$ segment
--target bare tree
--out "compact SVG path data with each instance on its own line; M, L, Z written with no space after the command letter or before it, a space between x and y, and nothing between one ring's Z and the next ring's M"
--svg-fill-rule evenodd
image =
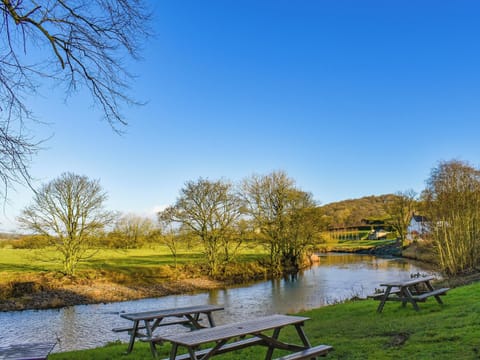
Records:
M27 102L27 98L38 93L42 84L46 82L56 86L64 86L66 97L82 88L88 89L94 102L102 111L105 119L118 131L118 125L127 124L121 112L121 105L139 103L127 94L131 75L124 66L126 56L138 59L139 46L149 33L148 26L150 16L141 0L0 0L0 29L1 33L0 50L0 177L4 185L3 196L13 182L29 182L30 178L28 168L31 158L39 149L39 144L29 132L29 122L36 120L32 110Z
M120 217L115 225L114 232L119 235L122 240L121 242L125 248L136 248L142 245L143 242L150 236L153 231L154 227L153 220L148 218L139 216L132 214L125 214Z
M300 233L305 233L305 228L307 217L300 214L302 210L314 207L315 203L310 194L296 188L293 179L289 178L285 172L278 171L264 176L255 175L243 181L243 194L247 209L254 222L255 227L268 245L270 253L271 272L276 273L282 272L285 263L298 268L299 256L302 252L303 244L299 237Z
M388 224L392 226L397 232L403 243L405 239L409 223L414 212L417 206L416 198L417 194L414 190L410 189L402 192L398 192L392 197L385 198L384 207L385 212L389 215Z
M477 269L480 264L480 170L465 162L454 160L442 162L432 170L430 177L427 182L427 186L422 195L427 216L431 224L432 233L439 256L439 263L447 274L453 275Z
M220 251L225 248L225 241L229 241L232 228L240 216L241 204L240 199L234 194L231 183L223 181L211 181L201 178L195 182L191 181L186 183L185 187L181 191L181 195L177 200L175 205L169 207L159 214L159 220L165 222L177 222L190 231L202 241L210 275L217 275L219 270L219 266L225 257Z
M107 196L101 187L98 180L91 180L86 177L70 173L63 173L60 177L42 186L36 193L32 204L24 209L18 220L24 229L46 236L50 242L62 255L63 269L64 275L74 276L78 263L87 258L92 245L93 238L102 230L114 220L114 214L105 210L103 206Z
M180 231L174 227L170 220L165 220L159 219L159 228L155 232L155 236L159 243L166 246L169 250L174 259L174 267L177 268L178 253L182 237Z

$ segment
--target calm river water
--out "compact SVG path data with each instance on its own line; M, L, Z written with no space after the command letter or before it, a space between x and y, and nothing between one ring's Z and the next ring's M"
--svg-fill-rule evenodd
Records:
M412 273L433 274L420 264L402 259L388 259L365 255L339 254L326 254L320 256L320 263L303 272L295 279L286 279L261 282L246 286L218 290L192 295L181 295L115 303L92 305L83 305L51 310L8 312L0 313L0 322L2 329L0 336L0 345L10 344L26 337L31 341L59 340L54 352L97 347L116 340L128 341L127 333L115 333L110 330L115 327L129 325L128 321L120 318L119 313L145 311L156 309L196 305L208 303L224 305L225 311L215 312L214 316L217 324L221 324L273 313L291 313L323 306L355 296L364 297L373 292L382 281L394 279L408 279ZM159 329L163 332L180 331L173 327L168 327ZM372 304L373 312L376 304Z

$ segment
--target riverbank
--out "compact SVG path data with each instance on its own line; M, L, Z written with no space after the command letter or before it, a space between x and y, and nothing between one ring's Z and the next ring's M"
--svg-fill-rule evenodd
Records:
M32 309L36 310L78 305L101 303L115 302L171 295L192 293L225 287L226 283L221 281L217 281L203 277L176 280L172 279L160 283L138 284L121 284L102 279L66 278L58 279L52 273L31 277L0 285L0 294L9 293L0 298L0 311L14 311Z
M334 346L334 351L328 355L327 359L422 359L478 359L480 355L480 283L475 283L450 290L444 298L444 305L440 305L432 299L421 304L421 311L415 312L410 305L403 307L397 302L388 303L381 314L376 313L377 302L373 300L356 300L299 313L310 318L305 325L305 331L312 345L326 344ZM136 360L152 358L147 344L138 342L130 355L124 354L127 345L123 343L113 343L104 347L88 350L53 354L49 357L53 360L98 360L115 359ZM265 349L261 347L254 347L219 356L223 360L237 360L244 359L259 360L265 358ZM289 342L298 342L296 334L287 327L279 336ZM160 358L168 357L170 345L159 346Z
M221 288L234 284L242 284L267 278L267 270L255 258L235 264L228 268L223 275L214 279L201 275L205 272L201 265L201 260L192 260L192 252L185 256L185 263L174 266L168 263L173 261L168 259L162 264L159 260L161 256L157 250L140 249L126 252L110 251L97 255L99 259L93 259L80 270L78 276L74 278L64 277L55 270L0 272L0 311L14 311L32 309L46 309L77 305L115 302L198 292ZM10 264L5 264L5 268L20 269L20 262L31 254L24 250L1 250L13 259L19 252L23 255ZM371 248L379 242L362 241L355 243L359 251L370 249L367 253L373 254ZM390 251L391 242L385 242L381 248ZM343 243L345 249L352 246L348 243ZM30 264L36 264L33 259ZM100 262L101 268L97 267Z

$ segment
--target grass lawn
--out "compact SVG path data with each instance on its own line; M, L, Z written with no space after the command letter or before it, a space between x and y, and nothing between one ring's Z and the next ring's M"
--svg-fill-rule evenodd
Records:
M371 300L352 301L304 312L298 315L311 317L304 327L312 345L327 344L334 346L334 351L327 356L328 359L460 359L480 359L480 282L450 290L447 296L443 297L445 305L441 306L432 299L420 304L421 310L416 313L409 304L403 309L399 303L393 302L387 303L381 315L376 313L377 301ZM50 356L51 360L122 359L151 359L148 344L137 343L132 354L124 355L126 344L111 344L103 348L67 353L57 353ZM259 346L235 352L214 357L220 360L263 359L266 351ZM297 337L290 328L280 336L295 342ZM160 348L161 357L168 357L169 345Z
M165 265L174 265L175 260L166 246L159 246L125 250L115 249L101 249L92 253L91 257L80 263L78 268L79 272L94 270L113 271L130 275L158 268ZM16 274L32 274L47 271L61 271L61 260L53 248L39 249L22 249L0 248L0 274L3 281L9 278L14 278ZM203 249L199 246L193 246L187 249L178 250L177 263L181 265L197 263L204 261ZM265 248L255 243L243 245L237 256L238 261L243 262L253 261L267 254Z

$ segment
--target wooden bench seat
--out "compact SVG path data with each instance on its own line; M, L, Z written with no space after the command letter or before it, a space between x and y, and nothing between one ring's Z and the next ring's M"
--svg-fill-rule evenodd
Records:
M286 355L275 360L304 360L314 358L318 356L323 356L327 355L329 351L330 351L334 348L333 347L328 345L318 345L301 351Z
M45 360L53 349L56 343L52 342L42 342L40 343L34 343L16 344L5 346L0 346L0 359L13 360Z
M376 300L381 300L385 294L384 292L380 292L382 293L377 293L370 295L367 296L367 298L370 298ZM393 295L397 295L398 296L400 292L399 290L395 290L390 292L389 296Z
M439 296L446 295L446 292L451 289L449 288L442 288L438 289L423 293L418 295L414 295L413 298L418 301L425 301L428 297L435 296Z
M133 330L133 329L130 325L129 327L125 327L113 328L112 331L115 332L122 332L127 331L129 332ZM140 326L139 325L138 330L143 329L145 329L145 326Z
M248 339L237 341L236 342L224 345L220 350L214 354L220 354L225 353L230 351L242 349L250 346L262 344L264 339L257 337L253 337ZM208 349L198 350L195 353L198 358L200 358L209 352L210 352L211 348ZM175 359L178 360L186 360L190 359L190 355L187 353L181 355L177 355ZM152 339L152 341L154 340L156 339Z
M158 326L181 325L190 327L191 323L190 320L186 319L184 320L174 321L170 321L162 322L156 326ZM130 326L126 327L113 328L112 331L117 332L122 332L126 331L130 332L134 329ZM139 330L144 329L145 329L145 325L139 325L137 329ZM203 321L203 318L200 318L196 321L199 322L199 323Z

